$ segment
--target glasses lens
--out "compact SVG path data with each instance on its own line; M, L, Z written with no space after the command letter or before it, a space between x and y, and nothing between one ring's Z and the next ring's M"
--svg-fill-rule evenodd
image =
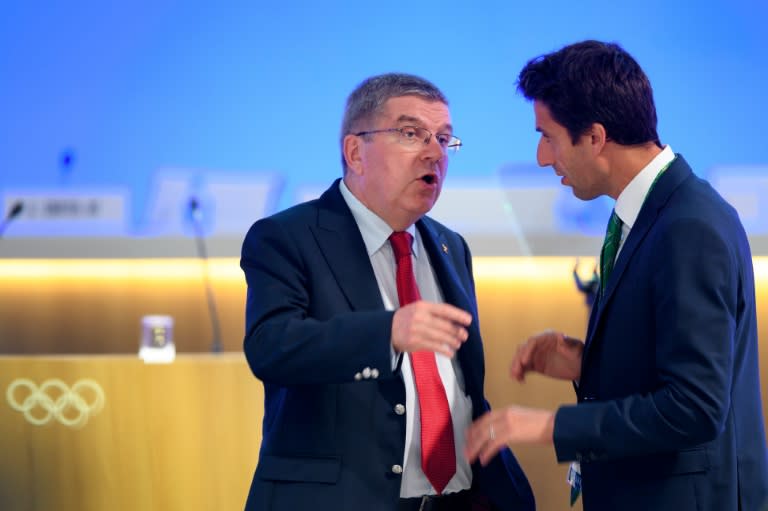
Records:
M401 137L401 141L405 144L410 145L415 143L419 141L424 141L430 133L424 129L419 127L409 126L405 126L399 129Z

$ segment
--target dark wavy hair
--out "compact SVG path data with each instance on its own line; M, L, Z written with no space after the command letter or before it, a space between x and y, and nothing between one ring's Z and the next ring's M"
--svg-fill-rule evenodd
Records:
M635 59L616 43L608 43L592 40L588 40L566 46L558 51L536 57L528 62L519 74L517 88L527 99L539 101L547 106L553 118L567 129L574 145L582 134L594 123L600 123L605 127L608 139L622 145L634 145L652 142L661 147L657 131L657 118L652 88L647 77Z

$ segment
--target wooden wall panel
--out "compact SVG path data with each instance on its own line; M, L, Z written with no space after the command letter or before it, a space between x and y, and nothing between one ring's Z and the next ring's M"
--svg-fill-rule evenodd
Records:
M75 509L102 509L108 499L137 502L135 509L239 509L256 461L262 408L261 385L251 376L241 354L245 284L236 258L211 259L211 272L221 320L225 356L186 355L170 366L145 366L136 360L141 315L167 313L175 318L175 339L179 353L206 352L210 346L210 327L199 260L159 260L29 261L0 260L0 355L70 354L110 387L113 408L85 428L90 440L64 428L43 430L14 421L0 405L0 436L1 442L0 509L50 509L55 495L84 499ZM586 328L587 308L571 277L574 258L475 258L475 274L486 357L486 392L493 406L517 404L549 408L575 401L570 384L533 376L523 385L508 378L508 365L518 344L531 334L550 327L581 338ZM532 483L542 510L568 509L568 487L564 481L567 466L557 464L552 448L530 447L514 449ZM764 413L768 410L768 258L755 258ZM30 365L33 377L57 374L71 384L82 369L55 365L47 356ZM4 507L2 499L9 489L22 489L28 497L20 507ZM0 358L0 390L4 392L10 377L7 358ZM92 458L92 443L117 445L109 454ZM92 478L99 472L109 493L93 491ZM122 354L128 357L81 357L77 354ZM582 271L588 275L595 261L583 260ZM71 444L64 452L58 443Z

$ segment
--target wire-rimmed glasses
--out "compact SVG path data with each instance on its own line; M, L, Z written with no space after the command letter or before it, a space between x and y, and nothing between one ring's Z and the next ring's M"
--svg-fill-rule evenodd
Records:
M397 133L399 142L403 145L408 146L414 146L420 140L426 145L430 143L433 133L423 127L413 126L403 126L399 128L393 128L363 131L354 133L355 136L362 136L379 133ZM456 153L462 145L461 139L451 134L445 133L439 133L434 135L436 140L442 149L448 153Z

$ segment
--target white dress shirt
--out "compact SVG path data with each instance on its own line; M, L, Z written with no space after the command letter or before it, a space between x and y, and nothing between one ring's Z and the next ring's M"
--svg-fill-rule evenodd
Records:
M393 231L386 222L371 211L356 198L342 180L339 185L342 195L350 209L361 233L373 268L384 305L387 310L396 310L399 306L396 284L396 261L388 238ZM471 487L472 477L471 468L463 454L463 447L465 443L465 432L472 420L472 404L464 389L463 375L456 357L451 359L441 354L436 354L437 368L444 386L452 417L457 471L442 493L454 493ZM436 493L423 472L421 465L420 418L418 400L409 356L402 356L401 372L406 390L406 435L400 496L404 498L432 495ZM414 238L413 247L414 273L422 300L443 303L444 299L418 231L413 224L407 230ZM400 356L393 351L393 370Z
M631 229L637 218L644 201L659 173L669 165L676 156L668 144L664 149L649 162L630 182L620 194L616 201L615 212L622 221L622 235L616 255L617 258Z

